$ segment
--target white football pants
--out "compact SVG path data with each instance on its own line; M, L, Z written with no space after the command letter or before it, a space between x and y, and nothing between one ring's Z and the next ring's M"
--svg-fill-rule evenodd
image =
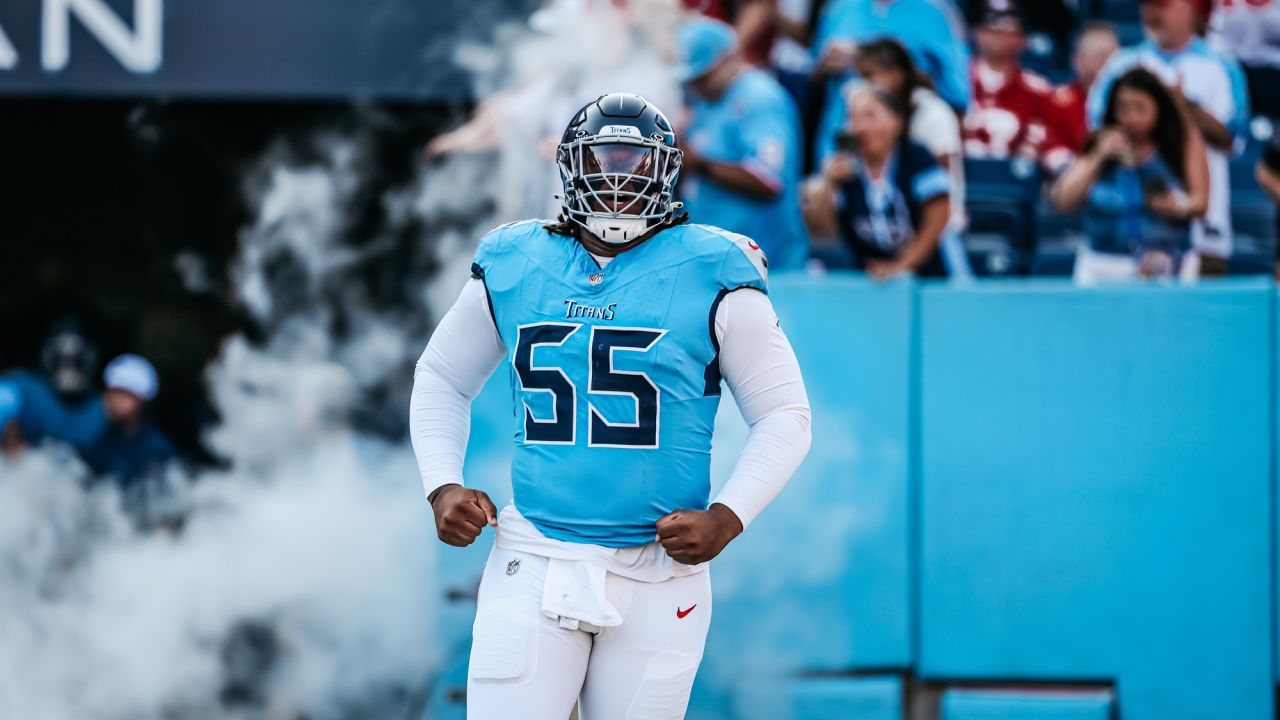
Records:
M575 702L580 699L580 720L662 720L683 718L703 651L712 611L709 573L705 571L653 584L609 575L610 599L622 615L622 624L606 628L568 629L542 614L543 588L549 560L541 556L495 547L490 555L479 590L467 684L467 716L469 720L568 720Z

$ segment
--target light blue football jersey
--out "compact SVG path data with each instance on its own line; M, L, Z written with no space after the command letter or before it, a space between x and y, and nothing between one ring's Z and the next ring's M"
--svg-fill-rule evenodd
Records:
M767 264L757 245L748 238L710 226L686 224L667 229L601 268L576 239L550 233L536 220L498 227L480 242L472 272L485 283L494 320L508 353L506 365L512 385L515 427L512 478L515 507L542 532L553 539L615 547L638 546L654 540L656 520L678 508L706 509L709 500L711 439L720 393L718 344L714 336L714 312L725 293L743 287L766 291Z

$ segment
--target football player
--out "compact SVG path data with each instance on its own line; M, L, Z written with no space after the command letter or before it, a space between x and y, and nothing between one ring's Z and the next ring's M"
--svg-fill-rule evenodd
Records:
M480 242L468 283L433 335L417 365L410 411L414 448L442 542L469 546L487 526L496 527L496 540L481 581L468 676L467 717L565 720L578 700L583 720L683 717L713 611L708 565L781 490L810 445L810 410L798 364L766 295L767 260L751 238L692 223L671 198L683 157L666 116L638 95L614 93L587 104L571 120L556 151L565 194L559 221L530 220L498 227ZM511 376L514 411L513 503L500 512L484 492L464 486L463 471L471 402L500 362ZM710 448L723 378L751 429L731 476L714 501L710 497Z

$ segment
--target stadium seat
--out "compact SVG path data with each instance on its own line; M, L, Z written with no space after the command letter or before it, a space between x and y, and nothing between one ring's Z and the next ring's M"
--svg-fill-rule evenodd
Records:
M943 693L941 720L1111 720L1115 715L1113 695L1110 690L987 689L949 689Z
M1037 276L1054 276L1063 277L1072 275L1078 247L1087 241L1083 227L1083 216L1080 212L1064 213L1059 211L1046 200L1040 203L1036 218L1037 236L1030 273Z
M965 161L966 187L966 207L969 217L969 227L965 242L971 265L976 275L1002 275L1025 274L1029 269L1034 251L1036 233L1035 210L1041 194L1041 177L1039 169L1032 161L1020 158L1011 161L1001 160L969 159Z
M1271 274L1276 245L1275 203L1257 184L1255 170L1271 131L1271 122L1261 119L1256 122L1242 152L1230 160L1231 210L1234 250L1229 270L1232 274Z

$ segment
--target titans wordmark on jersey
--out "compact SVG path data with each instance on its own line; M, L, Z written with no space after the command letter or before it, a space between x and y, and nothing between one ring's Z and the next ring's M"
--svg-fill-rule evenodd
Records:
M512 473L514 501L521 513L549 538L623 548L652 541L657 519L678 508L705 508L708 502L711 437L720 394L719 349L714 333L715 310L725 293L745 287L766 291L766 263L757 245L746 237L706 225L679 225L618 256L603 270L577 240L547 232L544 221L529 221L498 227L481 241L472 272L485 283L495 324L504 343L513 394L515 445Z

